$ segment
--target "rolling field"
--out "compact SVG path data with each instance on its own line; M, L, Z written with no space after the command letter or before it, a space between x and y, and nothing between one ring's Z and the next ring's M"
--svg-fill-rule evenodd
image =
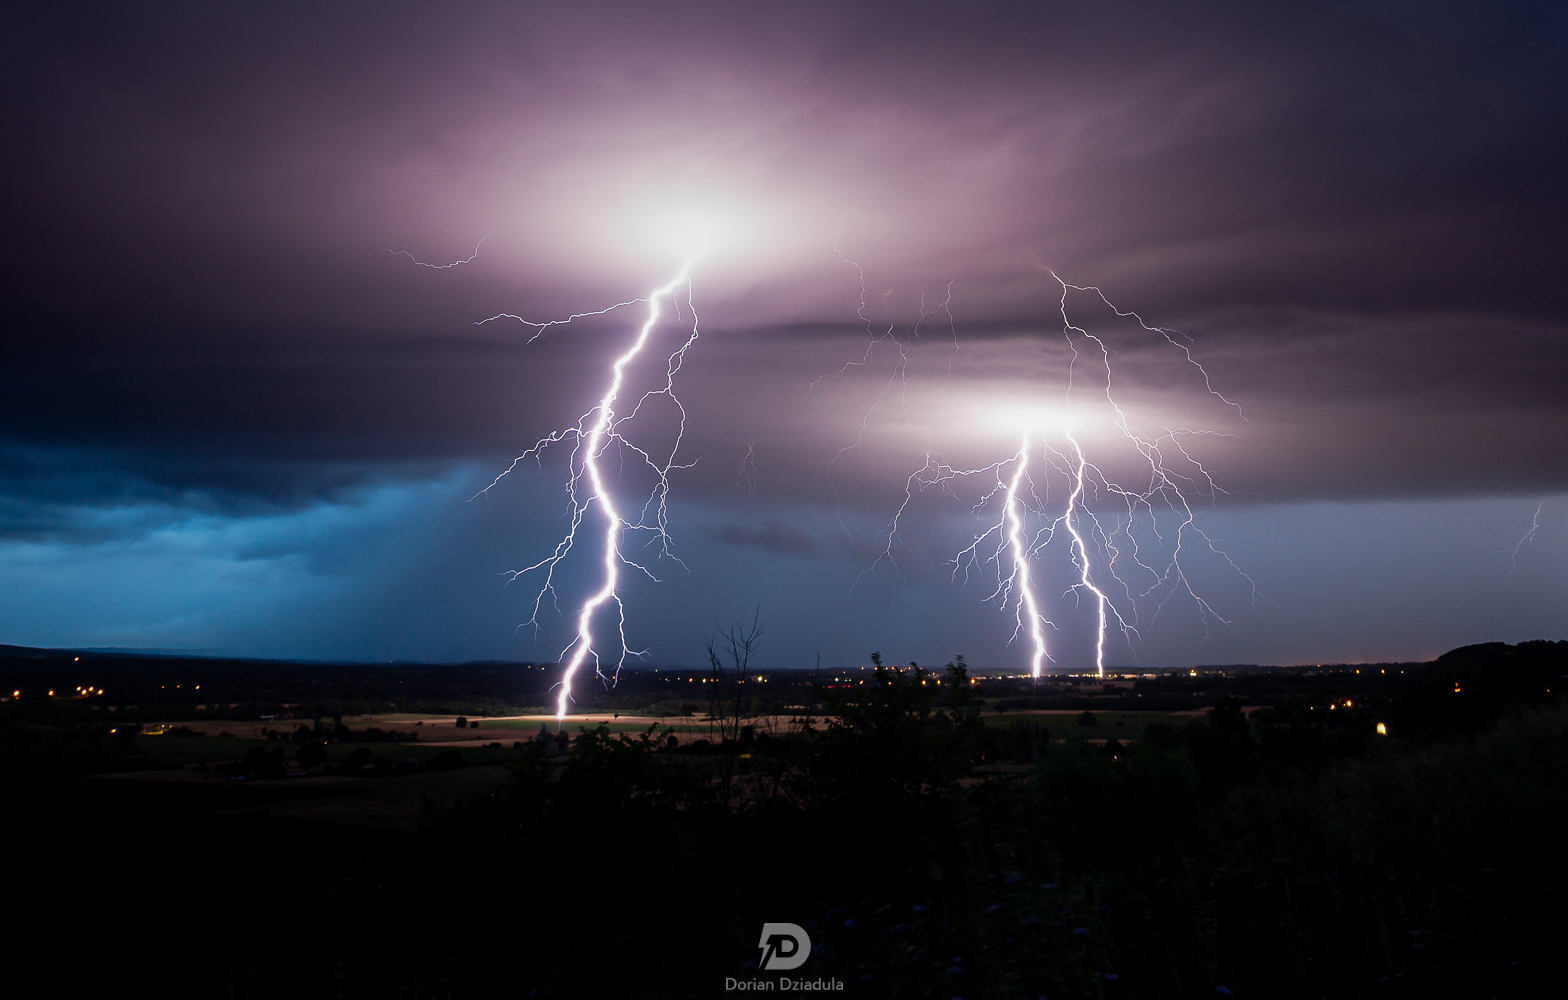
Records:
M989 727L1007 727L1021 721L1044 726L1055 738L1082 737L1088 739L1141 739L1145 727L1151 724L1160 723L1183 726L1194 717L1190 714L1144 711L1095 713L1096 726L1083 726L1077 722L1083 712L1068 710L1039 710L998 713L992 710L982 713L982 722Z
M251 748L258 747L268 751L275 747L283 747L285 760L296 759L300 744L290 742L238 737L198 736L190 737L142 735L137 738L136 745L164 764L179 766L242 759ZM330 743L325 746L328 764L344 763L357 748L365 747L374 756L382 756L394 761L412 759L423 761L454 749L453 745L405 743ZM475 764L501 763L516 759L518 752L509 745L514 736L501 747L487 747L479 740L458 745L466 761ZM475 730L476 737L483 734Z

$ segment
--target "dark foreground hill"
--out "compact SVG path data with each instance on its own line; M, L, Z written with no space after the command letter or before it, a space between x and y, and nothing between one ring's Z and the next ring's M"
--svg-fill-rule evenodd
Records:
M1418 675L1410 689L1399 696L1391 718L1410 736L1473 733L1514 707L1554 705L1568 689L1568 642L1532 641L1513 646L1498 642L1463 647L1445 654Z
M720 997L747 984L818 979L856 997L1531 997L1558 993L1568 782L1568 718L1557 682L1568 672L1568 642L1458 649L1388 689L1308 697L1289 692L1250 716L1230 693L1189 723L1150 728L1138 742L1060 737L1030 719L984 727L960 666L938 687L925 671L879 671L870 684L820 692L827 710L802 734L762 732L731 714L706 754L671 748L656 731L638 737L585 730L567 747L533 740L514 753L510 781L493 793L431 808L421 833L282 819L289 784L210 779L180 783L11 773L5 783L11 877L0 955L18 995L174 984L188 993L244 997ZM816 948L800 969L784 974L757 969L764 922L800 923Z

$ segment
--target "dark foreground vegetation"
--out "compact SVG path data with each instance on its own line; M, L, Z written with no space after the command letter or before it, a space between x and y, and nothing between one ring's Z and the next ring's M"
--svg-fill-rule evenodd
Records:
M818 949L790 978L841 982L843 997L1492 997L1558 995L1568 788L1568 642L1466 647L1371 691L1346 677L1341 691L1265 690L1217 696L1206 713L1119 741L1110 727L1085 725L1066 740L1028 716L985 726L965 669L874 671L865 684L819 685L810 724L772 730L749 710L743 669L716 664L708 712L717 729L706 747L672 746L659 728L633 735L584 729L563 749L555 739L526 740L497 792L437 808L419 834L228 813L297 795L285 781L175 783L13 772L5 787L13 880L0 951L11 984L36 983L72 995L96 978L107 988L165 987L217 997L719 997L730 980L778 982L755 967L763 921L801 923Z

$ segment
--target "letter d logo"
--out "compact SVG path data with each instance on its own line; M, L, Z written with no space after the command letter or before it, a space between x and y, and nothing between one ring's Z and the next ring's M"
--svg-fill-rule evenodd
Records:
M809 936L803 928L793 923L764 923L758 947L763 951L759 969L784 971L795 969L802 965L810 955L812 946Z

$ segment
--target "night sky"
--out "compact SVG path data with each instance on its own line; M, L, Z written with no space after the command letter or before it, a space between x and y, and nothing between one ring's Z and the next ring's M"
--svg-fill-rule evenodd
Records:
M723 235L692 272L700 333L675 380L687 425L668 503L672 560L631 540L652 575L626 577L627 640L653 663L695 665L713 628L760 615L766 668L863 663L872 649L893 660L1023 667L1029 652L997 599L994 563L957 576L951 561L1000 515L984 476L913 494L890 544L886 528L928 453L959 469L1006 461L1018 443L993 415L1012 406L1076 407L1083 444L1126 484L1138 471L1093 391L1106 375L1093 357L1072 363L1055 273L1190 339L1192 357L1084 292L1066 298L1072 321L1104 340L1127 419L1153 437L1174 429L1223 492L1195 497L1196 522L1237 567L1194 544L1187 570L1209 609L1129 576L1122 605L1140 637L1111 636L1107 662L1163 666L1419 659L1468 642L1564 637L1568 594L1568 16L1560 4L917 4L16 5L0 15L5 358L0 377L0 641L33 645L222 650L246 655L381 660L554 659L570 640L573 602L593 584L597 540L583 539L534 629L530 580L504 576L548 555L564 527L567 451L556 449L475 495L538 437L574 423L603 390L607 362L641 323L637 306L544 333L491 315L552 319L639 297L678 271L683 227L716 227ZM1034 560L1057 668L1084 668L1095 628L1060 539ZM672 409L660 398L626 434L653 449L673 442ZM653 386L686 325L671 322L633 383ZM607 458L628 499L647 485L624 451ZM1044 476L1038 506L1060 511L1063 480ZM1111 519L1118 499L1101 491L1090 506Z

